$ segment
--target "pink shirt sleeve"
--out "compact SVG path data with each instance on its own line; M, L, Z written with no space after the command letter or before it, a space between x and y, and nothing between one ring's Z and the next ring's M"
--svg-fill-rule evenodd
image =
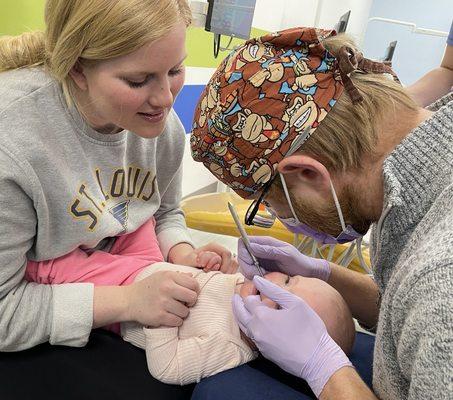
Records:
M43 284L60 284L65 283L88 282L98 285L124 285L132 283L136 275L144 268L154 263L163 261L163 257L159 247L155 231L155 222L153 217L134 232L117 237L114 244L109 252L98 251L88 254L79 248L64 256L52 260L37 262L28 260L25 278L26 280Z

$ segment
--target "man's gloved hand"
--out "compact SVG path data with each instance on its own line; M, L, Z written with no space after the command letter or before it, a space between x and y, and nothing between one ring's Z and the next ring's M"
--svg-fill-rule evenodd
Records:
M286 371L307 381L314 393L318 398L324 386L333 374L342 367L352 366L346 355L328 334L324 323L318 315L300 298L267 280L256 276L253 281L258 291L268 297L279 305L281 309L272 309L263 303L259 295L247 297L243 300L237 293L233 298L233 312L241 329L248 337L254 341L263 356L274 362Z
M269 272L278 271L292 276L299 275L306 277L316 278L327 281L330 275L331 268L327 260L309 257L301 253L293 246L287 243L271 237L263 236L249 236L252 251L258 260L262 268ZM243 273L248 279L252 279L258 272L251 259L241 239L238 240L238 259L240 268Z

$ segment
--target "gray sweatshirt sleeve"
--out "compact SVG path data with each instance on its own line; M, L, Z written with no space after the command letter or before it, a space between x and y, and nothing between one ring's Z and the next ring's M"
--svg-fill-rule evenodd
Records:
M191 238L186 226L184 214L179 205L181 198L181 178L182 172L180 167L173 179L169 187L162 198L160 207L158 211L155 215L156 221L156 231L161 250L165 260L167 260L170 249L178 243L187 243L193 246Z
M453 317L453 300L451 283L453 272L451 259L448 265L437 266L428 273L419 279L410 292L397 306L406 307L404 322L395 318L393 322L401 331L401 335L396 343L399 365L409 384L407 400L428 398L435 399L451 399L453 395L452 373L453 369L453 343L452 339Z
M184 128L173 110L169 117L168 128L165 139L165 143L158 144L158 152L164 156L159 160L160 170L157 175L171 174L167 187L162 188L160 209L155 213L157 236L164 259L167 260L169 250L178 243L187 243L193 246L191 238L186 226L184 214L180 207L180 203L182 194L182 162L185 144L185 137Z
M27 282L23 279L27 262L26 255L29 249L33 246L38 222L35 213L34 203L38 186L34 180L34 175L31 169L19 164L12 154L0 149L0 317L0 351L15 351L25 349L47 341L53 344L73 346L82 346L86 344L91 330L93 318L93 284L83 284L45 285Z

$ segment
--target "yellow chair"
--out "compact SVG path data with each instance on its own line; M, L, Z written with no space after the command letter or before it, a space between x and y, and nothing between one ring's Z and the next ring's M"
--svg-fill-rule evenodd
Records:
M239 233L235 224L228 210L227 203L231 202L236 208L239 216L243 222L246 211L250 205L250 201L243 199L233 192L224 192L220 193L213 193L189 197L185 199L180 203L185 215L187 226L193 229L235 237L239 237ZM249 235L260 236L272 236L280 240L296 245L301 245L301 251L309 255L325 258L341 264L353 270L364 273L368 272L362 265L354 245L346 244L319 247L311 241L301 235L295 238L295 235L287 230L279 221L275 221L274 225L270 228L263 228L255 226L247 226L244 224L245 229ZM364 248L362 252L363 256L363 261L366 265L370 265L368 248Z

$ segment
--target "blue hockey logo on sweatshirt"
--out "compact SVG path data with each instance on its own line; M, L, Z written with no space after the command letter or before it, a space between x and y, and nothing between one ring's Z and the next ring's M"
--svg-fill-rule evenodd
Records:
M109 209L109 211L114 217L121 225L123 228L123 232L120 233L124 233L127 231L128 213L128 206L131 200L127 200L120 203Z

